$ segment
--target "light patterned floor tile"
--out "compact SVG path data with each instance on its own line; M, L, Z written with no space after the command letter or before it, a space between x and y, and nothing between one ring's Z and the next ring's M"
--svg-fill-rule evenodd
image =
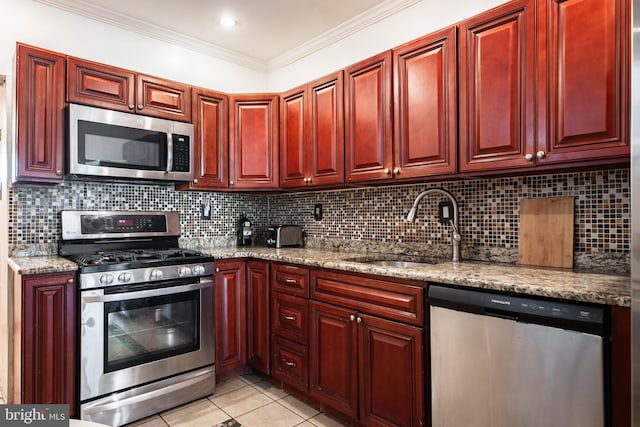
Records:
M263 380L259 375L251 373L252 374L247 374L240 377L239 378L246 382L248 384L253 384L259 382Z
M238 377L233 378L217 384L215 389L214 396L218 396L247 386L249 385Z
M287 396L277 402L299 415L305 419L311 418L319 414L320 411L308 405L302 401L298 399L293 396Z
M274 400L252 387L246 387L227 393L223 395L210 397L211 401L220 408L234 418L272 402Z
M304 421L303 423L297 425L296 427L316 427L308 421Z
M203 399L198 401L185 405L179 407L161 414L162 418L172 427L210 427L228 420L231 416L222 410L207 399Z
M288 395L288 393L267 381L262 381L255 383L251 384L251 386L257 389L268 396L275 400L280 399Z
M343 427L346 425L334 419L329 417L323 413L322 413L308 420L310 422L314 425L318 427Z
M133 423L127 425L127 427L166 427L169 425L158 415L154 415L154 416L143 419Z
M292 427L304 421L304 419L283 406L276 402L271 403L236 418L237 421L244 427Z

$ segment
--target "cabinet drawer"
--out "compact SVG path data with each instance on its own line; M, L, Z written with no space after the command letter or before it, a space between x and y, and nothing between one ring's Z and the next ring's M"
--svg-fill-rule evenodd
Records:
M309 298L309 289L308 285L309 279L309 270L306 268L280 264L272 264L272 276L273 280L272 285L272 289L278 291L305 298Z
M308 350L306 346L287 340L274 334L272 337L272 375L287 384L303 391L308 391Z
M424 286L419 282L379 279L352 274L343 274L331 271L313 270L310 276L310 293L312 299L351 308L361 312L420 326L424 326Z
M300 343L308 344L308 321L309 309L307 300L297 297L274 292L272 295L272 332L280 335Z

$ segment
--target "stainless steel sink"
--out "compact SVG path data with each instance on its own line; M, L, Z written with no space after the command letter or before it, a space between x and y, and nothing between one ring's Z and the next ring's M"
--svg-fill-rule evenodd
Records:
M390 255L386 256L381 254L380 256L376 256L353 258L345 259L348 261L381 266L385 267L402 268L424 267L429 265L433 265L443 261L435 258L428 258L416 256L414 257L409 256L401 257Z

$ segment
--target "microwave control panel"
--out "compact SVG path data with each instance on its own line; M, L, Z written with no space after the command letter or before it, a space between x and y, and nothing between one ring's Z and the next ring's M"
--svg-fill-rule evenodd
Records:
M190 145L189 136L173 134L173 166L172 170L176 172L190 172Z

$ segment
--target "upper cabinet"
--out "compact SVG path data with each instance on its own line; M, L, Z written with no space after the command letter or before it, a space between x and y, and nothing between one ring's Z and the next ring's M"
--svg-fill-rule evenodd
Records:
M228 96L224 94L204 89L194 88L192 104L194 132L194 181L181 185L182 189L206 190L211 189L222 189L228 187Z
M253 95L234 95L230 97L230 111L229 126L231 130L229 138L229 188L247 190L270 190L279 188L278 169L278 95L270 94L257 94Z
M569 166L593 166L628 163L629 159L629 6L628 0L569 0L565 1L543 0L535 1L513 1L470 19L460 24L460 168L461 172L492 173L536 167L543 170Z
M64 80L65 76L65 56L19 43L17 47L16 94L17 110L16 151L17 161L16 180L30 182L59 183L63 181L64 168L65 114Z
M72 57L67 57L67 101L116 110L187 122L191 122L191 87L183 84L133 72L128 70L88 61Z
M393 49L394 79L394 160L393 177L398 178L411 178L456 173L457 169L457 63L456 27L451 27Z
M553 0L538 0L538 15L539 64L538 73L539 120L538 141L534 161L539 165L590 160L608 162L629 158L629 107L630 33L629 0L571 0L560 2Z
M348 183L363 181L387 179L392 178L393 159L392 138L393 127L392 120L392 54L390 50L348 67L345 71L345 141L346 179Z
M465 172L481 172L494 169L525 167L533 165L524 157L535 150L535 103L535 12L533 0L515 0L465 21L459 26L460 118L460 171Z
M326 186L344 183L344 118L343 73L341 71L303 86L289 91L281 96L280 143L280 187L285 188Z

